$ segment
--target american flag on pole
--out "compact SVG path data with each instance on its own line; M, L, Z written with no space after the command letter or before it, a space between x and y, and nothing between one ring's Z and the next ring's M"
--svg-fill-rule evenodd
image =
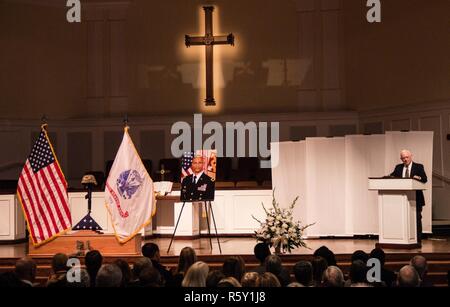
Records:
M182 165L181 176L181 180L182 182L183 178L192 174L193 174L193 172L191 168L192 162L194 156L194 152L186 152L184 153L183 154L181 163Z
M67 183L61 170L55 154L45 129L45 125L43 125L38 139L34 145L22 171L19 178L17 190L17 194L25 215L33 245L38 246L54 238L71 227L71 216L68 203Z

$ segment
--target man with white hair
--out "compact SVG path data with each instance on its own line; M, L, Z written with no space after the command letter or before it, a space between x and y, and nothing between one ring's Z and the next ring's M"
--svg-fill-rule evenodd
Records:
M403 163L397 165L391 175L392 176L400 178L413 178L421 182L426 183L427 181L427 177L423 165L412 161L413 154L408 150L405 149L400 152L400 158ZM424 196L422 190L416 190L416 203L417 233L417 243L421 245L422 229L422 208L425 204Z

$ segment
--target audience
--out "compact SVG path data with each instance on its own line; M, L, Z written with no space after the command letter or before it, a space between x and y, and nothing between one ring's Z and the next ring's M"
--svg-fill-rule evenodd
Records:
M158 270L152 266L147 265L140 271L139 276L139 285L142 287L161 287L163 284L161 276Z
M265 262L266 268L266 272L268 272L272 273L279 279L280 283L283 287L288 285L290 282L290 275L288 271L282 266L282 262L280 257L276 255L270 255L266 258Z
M344 285L344 277L342 271L336 266L330 266L323 272L322 285L324 287L343 287Z
M130 287L138 287L142 286L141 279L140 281L141 276L141 272L148 268L152 268L153 267L152 263L150 259L146 257L142 257L138 259L137 259L133 265L132 272L132 279L129 284Z
M245 272L245 263L242 257L240 256L234 256L226 259L222 267L222 271L226 278L227 277L232 277L236 278L237 281L241 280Z
M327 269L328 265L326 260L323 257L319 256L315 256L312 261L313 277L313 286L317 287L321 286L323 273Z
M122 282L122 273L120 269L117 265L113 264L104 264L106 265L102 265L96 276L96 287L120 287Z
M348 287L353 286L369 286L367 279L367 273L368 269L365 263L361 260L358 259L353 261L351 266L350 268L349 279L345 282L345 286Z
M129 284L131 280L131 272L130 268L128 264L125 260L121 259L117 259L112 263L119 267L122 273L122 276L121 287L128 287Z
M185 274L184 278L182 282L182 287L206 287L206 279L208 275L209 269L208 265L204 262L202 261L198 261L191 265L190 267Z
M184 247L181 251L180 253L178 265L175 273L173 277L173 282L176 287L180 287L183 280L185 274L192 264L196 262L197 260L197 256L194 249L190 247Z
M356 250L352 255L351 259L352 263L357 260L361 260L364 264L367 264L368 258L369 260L369 255L365 252L361 250Z
M14 270L17 278L19 282L17 284L21 286L22 287L34 287L34 283L36 275L36 267L37 269L36 263L33 259L25 257L18 260L15 265L15 270Z
M62 253L58 253L53 256L52 263L52 269L53 273L49 278L47 282L47 287L63 287L67 286L67 276L68 266L67 268L68 256Z
M428 268L427 259L421 255L416 255L410 260L410 264L402 267L397 275L385 267L385 252L380 248L376 248L371 251L370 256L361 250L355 251L351 257L352 261L349 271L349 279L345 280L342 270L336 265L328 265L327 259L332 263L336 263L334 253L324 246L315 251L312 261L298 261L293 267L294 282L290 282L290 274L282 264L281 258L277 255L271 255L267 245L259 242L254 249L255 255L259 262L259 266L254 271L245 273L246 267L242 256L232 256L227 258L222 265L222 270L210 270L208 264L202 261L198 261L195 251L190 247L183 248L179 257L177 267L173 273L160 263L161 259L158 245L151 243L147 243L142 248L143 257L136 259L131 270L127 261L123 259L117 259L111 264L102 264L103 258L99 251L93 250L86 254L85 261L86 269L78 266L79 272L71 276L78 276L81 280L75 281L67 275L68 269L68 255L61 253L55 254L51 260L52 272L46 283L46 287L170 287L174 286L183 287L309 287L370 287L374 286L403 287L430 287L434 285L427 279ZM42 286L35 283L37 268L36 263L33 259L25 257L16 261L14 271L0 273L0 287L25 287ZM381 267L379 274L381 281L377 282L368 281L367 273L373 271L374 266L367 267L367 259L378 259Z
M381 281L384 282L387 287L391 287L396 285L395 284L397 278L395 272L392 271L385 268L385 253L382 248L376 247L378 248L373 249L370 254L370 258L375 258L379 260L380 261L381 269Z
M307 261L300 261L295 264L293 269L296 281L306 287L312 286L313 282L313 270L311 262Z
M260 275L260 287L281 287L281 284L279 280L274 274L269 272L266 272Z
M163 285L168 286L173 286L172 273L164 266L160 263L160 254L159 247L157 244L153 243L147 243L142 246L142 255L145 257L149 258L152 262L154 268L159 271L159 272L161 276Z
M260 285L260 274L256 272L246 272L242 278L241 283L242 287L259 287Z
M327 262L327 265L330 266L337 266L337 261L336 263L335 255L330 249L325 246L322 246L316 250L313 255L316 257L320 257L324 258Z
M242 286L238 281L237 279L231 276L230 277L226 277L219 282L217 286L220 288L225 287L242 287Z
M89 275L91 286L92 287L96 286L95 285L97 273L102 265L103 259L103 258L100 252L96 250L92 250L85 254L85 263L86 269Z
M418 255L412 258L410 263L416 270L419 276L420 280L420 286L423 287L433 287L433 284L428 280L427 276L428 268L427 261L424 256Z
M225 275L219 270L210 270L207 277L206 282L206 287L209 288L216 288L218 284L221 280L225 278Z
M420 280L419 275L414 267L410 265L404 265L400 270L398 276L397 285L400 287L419 287L420 285Z
M257 272L257 273L261 274L265 272L265 260L267 256L271 255L271 254L269 246L265 243L257 243L254 248L254 254L257 259L259 262L259 266L256 267L253 271Z

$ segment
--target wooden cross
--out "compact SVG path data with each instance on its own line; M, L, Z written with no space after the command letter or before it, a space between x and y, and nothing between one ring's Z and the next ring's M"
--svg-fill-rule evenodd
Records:
M216 45L226 45L226 44L234 46L234 37L232 33L231 33L226 36L213 36L213 30L212 13L215 7L209 6L203 7L205 14L205 36L193 36L185 35L185 43L186 47L190 47L192 45L196 46L201 45L205 45L206 61L206 98L205 100L206 106L214 106L216 105L214 97L213 88L213 46Z

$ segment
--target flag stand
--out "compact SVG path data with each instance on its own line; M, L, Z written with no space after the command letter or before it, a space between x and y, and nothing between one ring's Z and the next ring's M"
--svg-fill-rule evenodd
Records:
M218 235L217 228L213 211L211 203L211 201L205 201L201 202L203 203L205 207L207 223L208 231L208 235L210 243L211 250L213 249L212 242L211 233L211 229L208 214L208 203L209 205L209 210L210 210L213 222L216 235L217 242L219 247L220 254L222 254L221 246L220 243ZM167 253L169 253L171 246L173 242L178 225L184 208L186 202L183 202L183 204L178 217L177 220L171 239L168 249L167 248ZM201 229L199 229L200 238L201 236ZM200 228L200 223L199 226Z

